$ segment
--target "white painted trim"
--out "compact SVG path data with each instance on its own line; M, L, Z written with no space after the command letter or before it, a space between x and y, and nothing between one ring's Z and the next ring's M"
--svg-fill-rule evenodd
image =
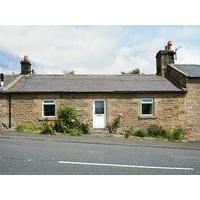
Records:
M195 169L193 168L187 168L177 167L173 167L157 166L148 166L132 165L127 165L117 164L113 164L97 163L93 163L79 162L63 161L58 161L58 164L67 164L78 165L82 165L99 166L115 167L128 168L135 168L150 169L154 169L171 170L182 170L191 171Z
M43 99L42 102L42 118L55 118L56 116L56 111L57 107L56 104L56 100L54 99ZM49 103L51 104L45 104L46 105L55 105L55 116L44 116L44 105L44 101L54 101L54 104Z
M104 99L93 99L92 109L92 113L93 119L94 119L95 109L95 101L103 101L104 103L104 129L106 127L107 117L107 106L106 108L107 104L106 106L106 100ZM94 125L94 120L93 121L93 128L95 128Z
M149 116L150 117L155 116L155 99L152 97L142 97L140 100L140 116L148 117ZM142 114L142 104L152 104L152 114ZM149 98L150 99L151 98L152 99L152 103L147 103L143 102L143 98L144 100L145 98Z

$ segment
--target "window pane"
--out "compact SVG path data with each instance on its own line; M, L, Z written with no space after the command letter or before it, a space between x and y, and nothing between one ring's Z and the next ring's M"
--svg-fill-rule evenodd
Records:
M153 114L152 109L153 105L151 104L142 104L142 113L143 115L148 114Z
M147 103L153 103L153 99L151 98L144 98L143 97L142 102Z
M95 101L95 114L104 114L104 101Z
M55 105L44 105L44 116L55 116Z
M55 104L55 100L44 100L44 104Z

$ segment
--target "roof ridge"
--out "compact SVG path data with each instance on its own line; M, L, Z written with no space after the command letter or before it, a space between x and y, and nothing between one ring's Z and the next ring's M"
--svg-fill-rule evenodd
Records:
M191 66L189 65L196 66L200 66L200 64L173 64L171 65L180 66Z
M35 74L30 76L67 76L71 77L76 76L121 76L123 77L128 76L132 77L130 76L159 76L155 74L76 74L72 75L64 74Z

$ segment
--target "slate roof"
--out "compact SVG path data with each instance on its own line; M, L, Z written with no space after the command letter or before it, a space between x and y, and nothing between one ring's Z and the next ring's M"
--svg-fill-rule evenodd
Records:
M5 75L4 78L4 87L5 87L14 81L18 76L19 75ZM2 88L0 88L0 92L2 92Z
M193 78L197 78L200 77L200 65L188 64L175 64L171 65L171 66L176 68L180 71L187 77Z
M15 80L19 75L5 75L4 80L4 86L6 86Z
M28 76L24 76L12 87L7 91L10 92L68 92L181 92L181 90L175 86L169 81L165 77L154 75L32 75Z

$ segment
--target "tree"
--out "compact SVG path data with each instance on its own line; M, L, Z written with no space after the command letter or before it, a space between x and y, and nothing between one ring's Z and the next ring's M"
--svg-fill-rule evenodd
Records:
M133 69L130 73L131 74L140 74L140 72L139 68L137 68Z
M139 68L134 68L132 71L128 72L122 72L120 73L124 75L127 74L140 74L140 72Z
M75 75L75 71L73 70L71 71L64 71L64 74L69 75Z

